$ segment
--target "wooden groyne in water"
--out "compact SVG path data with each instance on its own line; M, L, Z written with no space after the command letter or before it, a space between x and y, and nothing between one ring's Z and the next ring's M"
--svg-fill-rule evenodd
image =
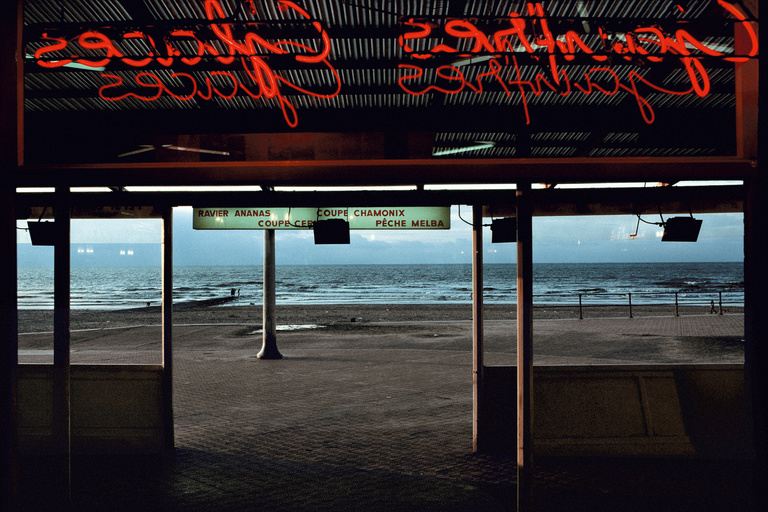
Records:
M207 307L216 306L229 303L233 301L239 297L232 295L229 296L207 299L193 301L189 301L181 303L174 303L173 308L176 309L186 309L198 307Z
M182 302L173 304L173 310L180 310L196 308L203 308L222 305L229 303L237 299L237 296L231 295L233 296L228 296L206 299ZM161 305L148 305L148 306L136 308L129 308L130 310L137 311L158 311L161 309Z

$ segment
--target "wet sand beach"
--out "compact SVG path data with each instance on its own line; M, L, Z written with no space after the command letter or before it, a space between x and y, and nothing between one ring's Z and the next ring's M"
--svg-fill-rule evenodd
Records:
M708 313L708 307L680 307L676 317L674 305L632 306L632 319L626 306L592 306L582 308L580 320L578 307L534 307L534 360L536 364L550 364L743 363L743 314L741 308L730 308L722 315ZM363 347L367 349L408 348L454 350L470 355L472 348L472 311L469 305L312 305L308 306L277 306L278 347L286 358L313 349ZM99 354L96 362L132 362L156 365L160 357L161 315L158 307L111 311L71 311L72 363L85 362ZM174 350L259 350L262 342L262 308L258 306L204 306L189 304L175 309L173 316ZM484 349L487 364L515 364L516 343L516 311L514 305L491 305L484 308ZM19 321L21 362L46 362L51 358L53 321L53 311L21 311Z
M310 324L327 325L339 325L352 322L374 323L379 322L459 322L472 320L472 305L440 304L400 304L378 305L356 304L334 305L277 305L277 324L288 325ZM262 321L262 307L258 305L232 305L212 306L191 304L174 306L173 318L174 324L207 323L238 323L260 325ZM145 325L160 322L160 306L117 310L71 310L70 323L72 329L84 329L123 326ZM19 314L19 333L50 331L53 325L53 310L21 310ZM534 320L579 319L579 306L534 306L533 312ZM628 318L630 310L627 305L584 305L581 310L582 318ZM632 317L665 316L675 316L675 304L657 305L632 305ZM516 305L484 305L484 320L516 320ZM709 306L681 306L677 310L678 316L709 315ZM728 306L726 314L742 314L744 308L740 306Z

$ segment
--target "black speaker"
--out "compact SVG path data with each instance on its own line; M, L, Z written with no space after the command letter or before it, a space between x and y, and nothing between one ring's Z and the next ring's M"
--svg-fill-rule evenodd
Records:
M681 242L696 242L698 237L702 222L701 220L690 217L674 217L667 219L664 225L664 232L662 237L662 241Z
M497 219L492 220L491 226L492 236L492 243L513 243L517 241L517 231L516 218L512 217L507 218Z
M349 222L343 219L328 219L313 222L314 238L315 244L350 244Z
M28 222L27 224L32 245L41 246L54 246L56 238L56 226L55 222Z

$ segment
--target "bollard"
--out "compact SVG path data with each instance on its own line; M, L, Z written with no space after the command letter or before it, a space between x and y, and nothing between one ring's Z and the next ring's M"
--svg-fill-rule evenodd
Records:
M678 292L675 292L675 315L676 317L679 316L678 296Z
M719 292L719 313L717 314L721 315L723 314L722 297L722 292Z
M579 319L581 320L583 319L582 308L582 295L580 292L579 297Z
M629 318L633 318L632 311L631 293L628 293L629 309Z

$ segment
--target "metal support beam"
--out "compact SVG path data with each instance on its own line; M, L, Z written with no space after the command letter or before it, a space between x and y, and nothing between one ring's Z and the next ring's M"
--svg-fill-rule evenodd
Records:
M768 246L765 236L768 225L767 197L766 188L768 180L763 179L758 182L750 182L748 186L748 199L745 211L745 266L744 271L745 289L744 293L745 307L745 386L752 425L754 452L752 511L764 510L768 502L768 489L765 485L768 479L768 339L764 308L768 300L768 279L764 267L764 259Z
M227 204L284 207L417 206L442 206L483 204L485 217L515 216L513 189L465 190L414 190L400 191L360 190L351 188L345 191L313 192L202 191L136 192L80 192L72 194L72 218L103 218L107 210L114 212L127 207L140 207L143 218L160 218L162 208L170 206L220 207ZM676 213L689 214L735 212L743 212L744 187L740 185L706 186L560 189L532 190L533 216L635 215L645 214L657 217L660 208L666 215ZM17 193L17 204L21 218L39 219L44 207L53 203L52 193ZM129 214L137 215L134 208Z
M162 383L164 445L167 450L172 450L175 445L173 402L173 319L172 315L173 299L173 209L169 207L164 210L163 215L162 266L162 361L163 368Z
M17 388L18 337L17 270L15 194L14 177L16 166L23 164L23 121L24 99L22 47L23 17L23 0L0 2L0 67L3 71L0 81L0 245L5 251L0 267L0 510L12 512L19 510L19 470Z
M56 476L56 491L63 502L69 502L71 498L71 422L70 381L70 237L69 192L68 188L58 188L56 192L56 201L54 208L56 236L54 251L54 350L53 373L53 429L54 453L58 466L58 472Z
M666 215L672 214L741 212L743 208L743 187L739 185L705 186L622 188L547 189L532 190L533 216L640 215L658 217L659 209ZM514 216L514 205L505 199L505 203L496 204L490 203L485 216Z
M759 165L756 177L746 182L747 195L744 208L745 231L744 235L745 251L744 265L745 345L745 386L752 425L754 444L754 467L752 471L752 491L751 510L757 512L765 509L768 504L768 411L768 333L768 321L764 311L768 298L768 275L765 271L764 259L768 249L768 171L768 146L764 140L759 144L755 141ZM768 66L759 66L759 84L756 107L758 128L753 136L758 137L761 129L764 133L767 124L765 106L768 96ZM752 2L753 9L757 9L758 2Z
M261 351L256 355L260 359L278 359L282 358L282 354L278 351L276 340L276 285L275 240L275 230L264 230L264 237L263 286L263 342Z
M0 194L0 246L7 248L0 266L0 455L0 510L18 511L18 478L19 474L18 457L17 369L18 361L18 344L17 267L16 224L14 208L15 191L5 178L1 178ZM1 169L0 174L5 175L5 169Z
M18 423L17 400L18 331L17 286L17 257L14 201L15 193L3 178L0 193L0 246L7 248L0 267L0 458L0 510L18 511L18 448L17 429Z
M0 68L3 72L0 82L0 160L3 166L8 165L11 169L24 164L24 108L23 37L24 0L11 0L0 3ZM17 176L13 176L6 167L2 172L11 174L8 178L9 182L15 180Z
M358 186L391 185L413 185L415 181L426 184L505 183L516 180L550 183L587 182L658 181L662 176L666 181L744 179L754 176L756 169L754 160L734 157L671 157L667 158L599 158L439 159L395 159L291 161L173 162L119 164L72 164L26 165L16 179L19 187L60 186L145 186L266 185L354 185Z
M532 224L530 190L530 183L518 183L516 195L517 203L517 385L517 474L518 510L527 512L533 510L532 468L533 456L532 416L533 412L533 358L532 325L533 300L532 285Z
M758 157L758 120L759 112L757 107L758 99L758 86L759 62L756 58L735 65L736 135L737 155L740 157L754 159ZM734 27L735 52L742 55L747 55L751 50L752 43L742 23L736 23ZM757 1L753 7L757 12Z
M483 408L483 369L484 365L483 356L483 245L482 223L483 219L481 205L473 205L473 255L472 266L473 290L472 294L473 306L473 449L476 453L480 449L478 435L482 430L481 419Z

